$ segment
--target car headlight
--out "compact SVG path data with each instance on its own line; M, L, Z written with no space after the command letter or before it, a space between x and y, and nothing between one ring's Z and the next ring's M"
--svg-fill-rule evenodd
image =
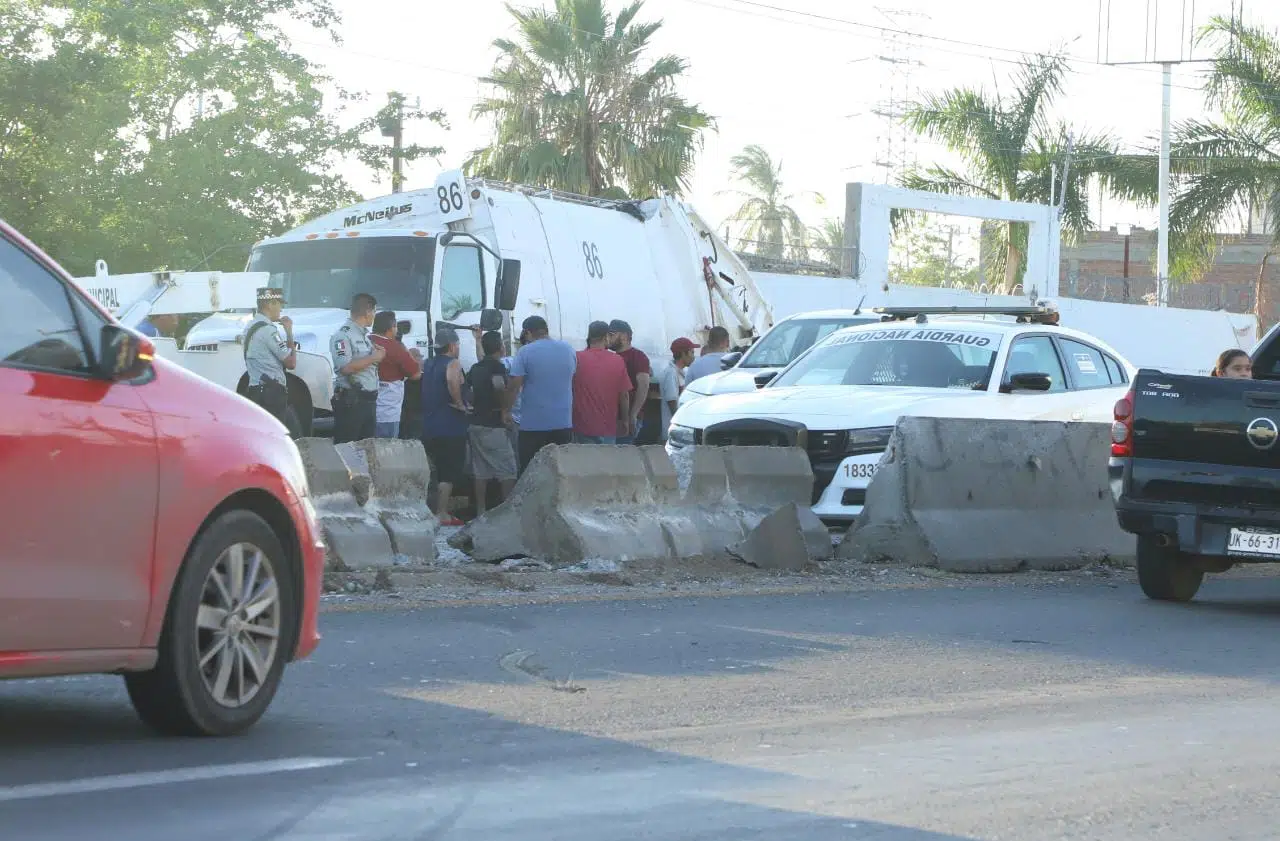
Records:
M676 447L682 447L693 446L697 443L698 435L698 431L694 428L673 424L668 428L668 442Z
M846 434L846 454L852 455L873 453L885 450L888 446L894 427L890 426L849 430Z

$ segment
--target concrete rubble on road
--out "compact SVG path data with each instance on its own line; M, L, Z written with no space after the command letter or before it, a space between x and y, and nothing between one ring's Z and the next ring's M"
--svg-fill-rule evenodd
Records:
M690 486L683 493L671 462L662 446L632 447L597 445L564 445L544 447L518 481L510 499L468 525L449 541L478 561L497 562L514 557L535 557L559 565L580 564L596 557L624 561L723 557L767 516L786 504L808 505L814 479L806 453L796 448L766 447L695 448Z
M330 439L305 438L297 440L326 546L328 566L332 569L383 568L398 565L430 563L435 560L436 519L426 504L426 490L430 483L430 467L419 442L388 439L370 439L336 447Z
M907 417L900 419L875 477L868 488L865 506L839 546L838 558L874 563L889 562L930 566L953 572L996 572L1076 569L1102 561L1127 561L1134 551L1134 539L1119 529L1108 484L1109 427L1100 423Z
M761 569L796 571L804 569L817 561L827 560L832 556L834 547L827 528L808 506L790 502L763 518L743 541L729 548L730 553L744 562Z

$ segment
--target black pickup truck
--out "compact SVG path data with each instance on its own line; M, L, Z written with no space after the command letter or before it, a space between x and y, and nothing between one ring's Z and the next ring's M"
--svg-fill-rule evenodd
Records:
M1195 596L1206 573L1224 572L1239 562L1280 562L1280 443L1280 341L1264 341L1254 356L1255 379L1247 380L1169 374L1149 369L1139 370L1130 393L1116 404L1112 432L1111 485L1121 528L1137 536L1137 571L1142 590L1151 599L1187 602Z

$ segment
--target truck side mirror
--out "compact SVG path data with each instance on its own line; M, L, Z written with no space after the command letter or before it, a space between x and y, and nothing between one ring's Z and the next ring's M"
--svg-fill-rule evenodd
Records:
M511 259L502 259L501 264L501 270L495 286L495 307L499 310L511 312L516 309L518 298L521 269L521 264L519 260Z
M503 322L503 317L502 312L498 309L485 309L481 311L479 324L484 332L501 330Z
M733 367L739 362L742 357L742 352L734 352L730 353L727 353L720 358L720 366L722 370L727 370Z

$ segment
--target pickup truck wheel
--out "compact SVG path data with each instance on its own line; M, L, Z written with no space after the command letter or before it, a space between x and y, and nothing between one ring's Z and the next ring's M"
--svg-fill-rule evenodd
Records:
M296 616L292 570L277 536L259 516L247 511L231 511L218 518L200 536L180 572L172 594L158 648L158 661L152 672L125 675L130 700L145 723L166 736L228 736L247 730L264 714L277 689L292 645Z
M1158 546L1152 536L1138 536L1136 560L1139 583L1144 594L1150 599L1164 601L1187 602L1193 599L1201 585L1205 574L1190 558L1174 548Z

